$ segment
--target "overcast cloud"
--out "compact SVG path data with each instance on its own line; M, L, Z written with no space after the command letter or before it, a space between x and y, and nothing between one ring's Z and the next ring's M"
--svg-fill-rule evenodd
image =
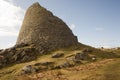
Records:
M0 0L0 36L17 36L18 34L18 30L22 22L24 14L25 11L20 7L16 6L13 4L13 0Z
M21 26L25 10L24 10L20 7L14 5L14 0L0 0L0 48L8 48L12 46L16 43L17 37L19 30L20 26Z

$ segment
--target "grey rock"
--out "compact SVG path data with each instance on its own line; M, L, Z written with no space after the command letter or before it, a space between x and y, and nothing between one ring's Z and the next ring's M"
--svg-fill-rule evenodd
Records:
M23 67L21 71L23 71L20 73L25 74L31 73L31 70L32 66L30 65Z
M88 56L89 58L88 53L87 53L79 52L81 53L76 53L75 58L77 60L84 60L88 58Z
M26 74L33 73L37 72L36 68L35 68L31 65L27 65L29 66L24 66L21 71L21 74Z
M5 66L6 65L13 63L19 63L29 61L34 59L38 56L36 56L36 52L35 48L32 47L28 48L30 47L26 48L22 47L24 48L14 48L16 49L10 48L6 49L1 51L0 54L0 56L4 56L4 59L1 61L0 62L3 62L1 64Z
M77 60L83 60L84 58L83 54L85 53L76 53L75 58Z
M73 65L68 62L65 62L61 65L60 66L61 68L65 68L73 66Z

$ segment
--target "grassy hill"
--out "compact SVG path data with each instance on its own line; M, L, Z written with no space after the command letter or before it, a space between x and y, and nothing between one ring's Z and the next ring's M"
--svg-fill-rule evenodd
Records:
M43 80L107 80L109 79L105 79L109 76L111 77L109 80L116 80L120 79L120 78L116 76L117 75L120 75L119 72L120 68L119 70L120 63L119 65L120 58L119 54L120 54L118 51L103 51L99 49L92 48L87 46L88 47L82 47L75 49L76 48L63 49L51 52L46 54L47 55L38 56L35 60L23 63L12 64L5 67L1 69L0 70L0 80L40 80L38 79ZM87 50L88 57L82 60L75 61L71 60L73 56L74 58L76 54L76 53L80 53L84 51L85 50ZM26 74L21 74L21 70L24 69L22 68L28 65L32 65L32 67L36 67L34 68L39 70L37 72L33 72ZM57 58L53 58L50 56L57 53L62 53L65 55ZM70 64L66 66L64 66L62 65L65 63ZM38 65L42 63L43 64L48 63L45 65ZM96 59L94 60L91 58L95 57ZM116 77L113 79L111 78ZM115 67L116 65L117 67L117 68ZM63 67L58 67L61 66ZM113 71L110 70L112 69ZM114 74L116 73L116 75ZM68 59L69 58L71 59Z

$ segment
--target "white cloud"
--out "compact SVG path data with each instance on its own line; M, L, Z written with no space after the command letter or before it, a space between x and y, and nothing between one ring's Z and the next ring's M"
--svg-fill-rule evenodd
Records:
M76 24L72 24L68 27L73 30L76 26L74 25Z
M17 36L18 35L18 31L7 31L0 29L0 37L9 36Z
M0 36L14 36L18 35L18 28L19 28L21 24L23 19L24 11L21 7L16 6L13 4L13 0L0 0Z

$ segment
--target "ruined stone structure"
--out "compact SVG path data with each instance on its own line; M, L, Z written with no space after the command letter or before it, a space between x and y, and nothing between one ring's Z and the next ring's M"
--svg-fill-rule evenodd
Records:
M30 6L26 12L24 19L19 35L18 39L16 44L19 45L24 43L25 44L34 44L37 50L38 49L41 53L43 50L47 50L49 51L61 48L65 48L68 47L78 44L77 37L75 36L74 35L67 25L60 19L52 14L52 13L41 6L40 7L39 3L35 3L31 6Z
M52 14L52 13L39 5L39 3L35 3L31 6L30 6L26 12L24 20L19 34L18 39L15 46L11 47L7 49L4 49L0 50L0 68L1 68L9 64L25 62L30 61L36 59L38 55L47 53L48 52L54 50L62 49L71 47L72 46L77 46L79 44L77 40L77 37L75 36L74 35L67 25L60 19ZM58 54L61 56L64 56L62 55Z

